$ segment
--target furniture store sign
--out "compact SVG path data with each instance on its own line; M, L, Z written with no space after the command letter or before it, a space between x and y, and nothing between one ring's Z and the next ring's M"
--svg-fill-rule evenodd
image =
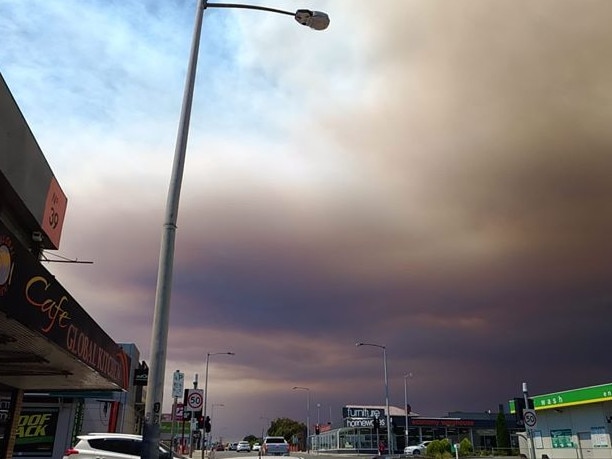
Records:
M355 427L374 428L374 419L378 419L380 423L380 428L386 428L386 417L384 409L373 407L354 407L343 407L343 422L345 427Z

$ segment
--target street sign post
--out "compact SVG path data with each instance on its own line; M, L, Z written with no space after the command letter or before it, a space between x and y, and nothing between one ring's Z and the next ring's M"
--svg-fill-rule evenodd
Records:
M523 421L528 435L530 447L530 459L536 459L535 446L533 436L533 427L531 427L526 423L528 422L533 425L537 425L537 418L534 410L529 408L529 399L527 387L527 383L523 382L522 385L523 396L525 408L523 416ZM525 413L529 412L528 417Z
M174 399L173 408L171 430L171 444L174 449L174 445L175 431L174 433L175 420L177 420L177 414L179 407L177 402L178 398L182 396L184 389L184 374L177 369L173 375L172 395ZM181 403L180 411L181 415L181 421L183 417L183 406Z

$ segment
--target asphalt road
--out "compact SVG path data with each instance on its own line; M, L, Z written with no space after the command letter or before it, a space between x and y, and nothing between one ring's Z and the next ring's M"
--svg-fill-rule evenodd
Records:
M322 459L326 457L328 458L335 457L333 458L344 457L357 457L371 459L375 457L378 459L378 457L369 454L355 455L325 454L327 453L312 453L308 454L304 452L295 452L290 454L289 459L295 459L299 458L306 459ZM248 453L244 452L238 453L234 451L224 451L222 452L216 451L211 459L255 459L259 458L258 452L252 452ZM280 459L287 458L287 456L261 456L261 459ZM199 450L194 456L194 459L199 459L201 458Z
M305 459L326 459L335 458L333 459L344 458L377 459L397 459L406 458L406 456L397 455L391 456L386 455L380 456L369 454L350 455L342 454L313 453L307 454L303 452L290 453L289 458L285 456L262 456L261 459L281 459L285 458L289 459L296 459L300 458ZM217 452L209 459L256 459L259 457L257 452L243 453L237 453L234 451L225 451L223 452ZM502 457L492 456L487 459L519 459L519 456L506 456ZM197 454L194 454L193 459L201 459L200 451L197 451ZM462 459L470 459L469 457Z

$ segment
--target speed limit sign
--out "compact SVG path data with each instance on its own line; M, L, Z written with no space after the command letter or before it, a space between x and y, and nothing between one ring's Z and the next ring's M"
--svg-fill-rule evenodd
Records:
M187 409L190 411L198 411L202 409L203 405L203 389L189 389L187 396Z
M526 427L532 429L536 427L537 425L537 418L535 410L531 409L527 409L523 411L523 417L524 423Z

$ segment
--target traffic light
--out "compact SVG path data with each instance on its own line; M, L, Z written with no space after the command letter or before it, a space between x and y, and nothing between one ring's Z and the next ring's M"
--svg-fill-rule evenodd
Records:
M320 428L319 424L316 424L315 427L315 434L318 435L320 434Z
M523 425L523 413L526 408L525 405L525 401L523 397L514 398L515 416L516 421L518 425ZM528 409L534 409L534 404L532 398L528 398Z
M373 425L374 429L378 431L380 427L380 421L376 416L373 420Z
M209 416L206 416L205 420L204 418L204 428L206 433L210 433L211 429L211 421Z
M199 416L197 419L197 428L199 429L203 429L204 427L204 418L203 416Z

